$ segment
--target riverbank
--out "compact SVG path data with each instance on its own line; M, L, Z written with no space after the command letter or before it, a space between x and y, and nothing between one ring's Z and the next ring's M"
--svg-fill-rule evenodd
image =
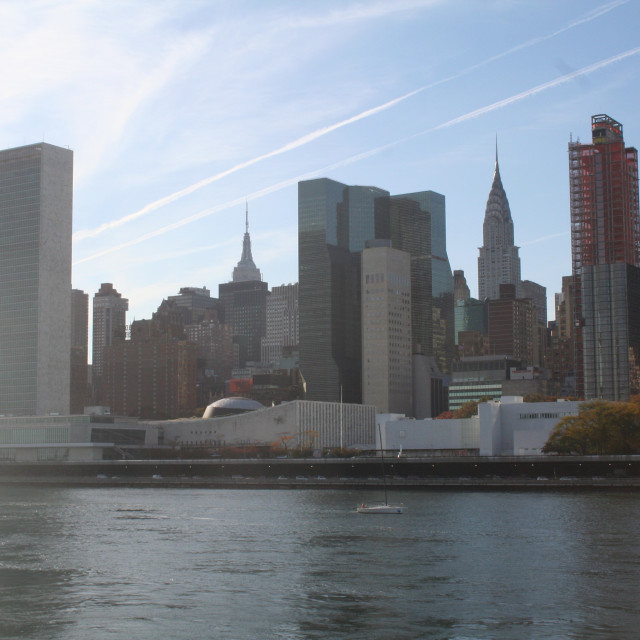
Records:
M383 486L381 459L374 457L360 457L351 459L319 458L291 459L142 460L97 461L93 462L49 461L29 464L10 462L0 463L0 483L57 486L93 486L243 488L288 489L377 489ZM575 489L640 489L640 456L502 456L498 457L467 457L397 458L384 461L384 478L389 489L516 489L520 490Z
M130 478L91 476L44 476L30 477L5 475L0 480L0 486L96 487L164 488L253 489L281 490L286 489L334 489L380 490L383 486L382 478L340 478L336 479L314 478L212 478L190 477L134 477ZM562 477L557 479L539 478L385 478L387 490L420 490L516 490L537 491L560 490L640 490L640 478L584 478Z

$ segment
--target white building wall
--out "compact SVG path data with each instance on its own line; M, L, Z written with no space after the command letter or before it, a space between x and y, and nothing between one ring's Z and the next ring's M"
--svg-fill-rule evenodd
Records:
M478 416L467 419L452 419L448 420L428 419L418 420L404 419L385 422L382 426L382 446L387 451L404 451L402 452L433 450L459 450L478 449L480 426Z
M438 450L458 450L479 449L480 456L517 455L539 455L554 426L564 417L578 414L580 402L524 403L518 395L495 401L479 404L478 416L467 419L449 420L426 419L422 420L411 420L388 414L379 416L382 434L382 444L386 450L398 450L402 447L403 452Z
M374 406L308 401L295 401L237 415L197 420L189 419L152 423L163 427L166 444L216 442L228 445L278 443L283 438L292 437L289 442L292 447L300 445L317 448L356 447L373 448L375 444L375 410Z

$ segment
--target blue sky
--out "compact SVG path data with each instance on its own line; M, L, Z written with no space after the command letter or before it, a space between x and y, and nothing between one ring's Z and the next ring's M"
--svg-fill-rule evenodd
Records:
M640 146L640 0L399 0L288 2L189 0L183 2L74 0L0 1L0 68L4 69L0 105L0 147L9 148L42 140L75 150L73 284L93 296L102 282L111 282L130 302L128 321L149 317L162 300L184 286L207 286L216 296L219 283L228 281L241 254L245 204L248 199L254 260L270 286L297 281L297 180L325 176L348 184L375 185L395 194L430 189L446 195L448 254L452 268L464 270L473 295L477 295L477 264L485 206L493 176L496 135L503 183L510 202L523 277L546 286L553 319L553 296L571 270L567 146L570 136L589 142L591 114L606 113L623 124L627 146Z

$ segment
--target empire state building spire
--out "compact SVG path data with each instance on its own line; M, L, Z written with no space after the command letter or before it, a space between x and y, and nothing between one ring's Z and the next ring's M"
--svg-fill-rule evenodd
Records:
M248 212L248 202L246 208L245 232L243 239L243 247L241 259L233 271L233 282L260 281L262 280L261 274L259 270L256 266L253 260L251 250L251 243L249 231Z

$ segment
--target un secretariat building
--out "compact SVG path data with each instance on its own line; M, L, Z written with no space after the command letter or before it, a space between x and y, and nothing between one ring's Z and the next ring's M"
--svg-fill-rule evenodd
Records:
M43 143L0 151L0 416L43 415L52 413L69 414L70 380L71 248L72 222L73 154L70 150Z

